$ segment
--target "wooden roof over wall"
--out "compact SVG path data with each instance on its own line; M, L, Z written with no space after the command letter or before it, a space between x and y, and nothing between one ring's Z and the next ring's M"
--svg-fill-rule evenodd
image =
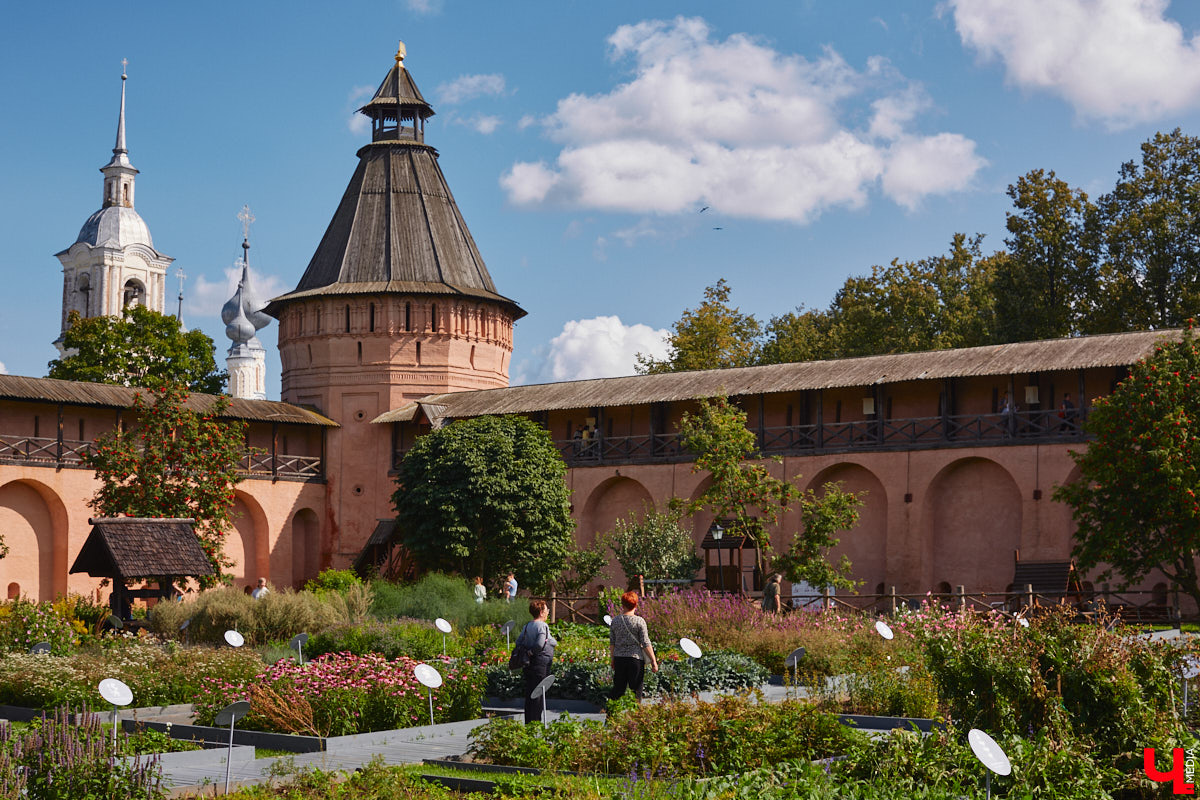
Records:
M215 569L205 554L193 529L194 519L100 518L88 521L93 527L69 573L85 573L93 577L106 577L124 580L165 576L181 576L194 577L215 574Z
M71 405L116 408L132 408L137 392L146 393L146 389L85 382L9 375L0 375L0 400L60 403ZM315 412L286 403L275 401L229 398L229 405L222 417L260 422L337 427L337 423ZM211 409L218 399L215 395L192 393L184 407L201 414Z
M490 414L517 414L544 411L622 406L691 400L718 395L741 396L955 378L1002 376L1029 373L1130 366L1152 352L1156 343L1163 339L1179 340L1179 330L1167 330L1104 335L923 352L716 370L709 370L576 381L432 395L379 415L374 422L409 422L424 408L444 406L444 418L467 418Z

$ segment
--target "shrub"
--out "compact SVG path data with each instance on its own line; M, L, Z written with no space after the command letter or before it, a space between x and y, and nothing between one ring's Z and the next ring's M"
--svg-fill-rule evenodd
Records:
M54 655L65 655L77 641L80 634L68 619L56 612L51 603L32 602L24 599L16 599L0 606L0 652L27 652L30 647L41 642L48 642Z
M330 653L348 653L360 656L378 654L389 660L406 657L420 661L433 659L443 655L443 634L429 622L419 621L386 622L373 620L364 624L334 627L310 638L306 652L313 658ZM446 654L455 657L469 655L469 648L462 638L452 633L445 638Z
M219 710L231 702L248 699L253 706L240 725L248 729L326 736L335 736L420 725L428 721L428 691L417 682L412 671L418 662L403 656L391 662L379 655L355 656L346 654L322 656L303 667L281 660L245 682L207 679L195 703L197 719L209 725ZM467 660L436 659L432 663L442 673L444 684L432 692L436 722L476 719L481 715L482 677L478 669Z
M306 582L304 587L306 591L316 594L323 592L345 593L353 587L362 585L362 580L351 570L343 570L327 569L320 572L317 577Z
M459 627L500 624L512 618L520 625L529 620L527 603L520 600L511 603L498 599L490 599L481 604L477 603L468 583L460 578L439 573L430 573L414 584L400 585L383 581L371 582L375 597L370 612L381 619L404 617L431 621L441 616Z
M79 800L83 798L144 798L158 800L168 795L162 785L161 767L156 756L127 759L118 757L128 752L128 744L114 752L111 741L102 729L99 716L88 712L85 706L78 722L70 723L67 710L63 709L20 732L14 732L7 723L0 725L0 752L5 753L0 769L0 788L12 789L17 769L26 795L33 800ZM19 789L3 797L22 796Z
M627 518L617 520L613 529L603 540L611 548L627 579L631 581L639 574L648 579L691 579L704 561L696 554L692 533L679 524L680 516L676 511L660 512L648 508L639 513L634 512Z
M1027 630L996 617L985 619L964 615L959 627L948 633L921 637L928 665L949 716L962 726L1018 735L1040 730L1056 740L1080 742L1102 759L1126 757L1132 747L1168 747L1182 732L1173 712L1173 694L1179 662L1188 650L1113 633L1101 625L1075 625L1073 609L1057 606L1035 619Z
M696 661L669 656L660 658L660 673L647 670L644 688L647 696L666 694L685 694L713 690L735 690L759 686L767 677L766 672L752 660L740 654L715 651ZM613 680L611 665L606 654L604 661L593 660L577 661L555 659L552 669L556 681L549 691L551 698L583 700L603 707L612 688ZM486 668L486 692L489 697L510 698L523 696L522 673L508 670L506 665Z
M524 726L510 719L495 719L472 732L472 750L478 759L500 764L547 767L605 773L646 773L657 776L730 774L790 759L814 759L842 753L854 735L832 716L793 700L771 705L745 697L723 697L714 702L680 702L612 707L606 725L593 721L579 722L568 717L547 725Z
M227 587L201 592L194 601L182 603L158 603L149 616L152 631L168 637L180 637L180 627L185 619L190 620L186 633L188 641L221 645L225 631L232 629L244 634L248 644L255 646L273 641L286 640L298 633L319 631L337 624L351 621L351 611L344 596L333 593L320 597L309 592L295 592L289 589L270 593L257 600L233 588ZM366 603L361 599L358 605L365 609Z

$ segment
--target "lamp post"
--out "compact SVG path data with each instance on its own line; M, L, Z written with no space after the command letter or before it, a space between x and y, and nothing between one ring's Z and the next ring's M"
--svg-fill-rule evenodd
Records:
M723 572L721 548L721 542L724 532L720 524L715 524L712 534L714 540L717 544L718 558L718 567L720 591L724 593L723 576Z

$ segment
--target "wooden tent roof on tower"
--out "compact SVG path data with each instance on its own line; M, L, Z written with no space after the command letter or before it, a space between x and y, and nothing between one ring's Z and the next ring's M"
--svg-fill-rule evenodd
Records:
M287 302L324 295L354 295L392 293L475 297L501 303L518 319L526 314L514 301L499 294L440 169L437 151L424 142L424 121L434 114L404 65L402 44L393 66L370 102L359 110L372 120L372 141L358 151L359 164L325 234L294 291L274 299L264 310L277 318Z

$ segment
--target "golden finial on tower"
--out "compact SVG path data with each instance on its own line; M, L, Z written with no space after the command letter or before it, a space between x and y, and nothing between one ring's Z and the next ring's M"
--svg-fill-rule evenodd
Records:
M398 47L395 59L397 66L401 66L406 55L406 50L403 41L399 41Z

